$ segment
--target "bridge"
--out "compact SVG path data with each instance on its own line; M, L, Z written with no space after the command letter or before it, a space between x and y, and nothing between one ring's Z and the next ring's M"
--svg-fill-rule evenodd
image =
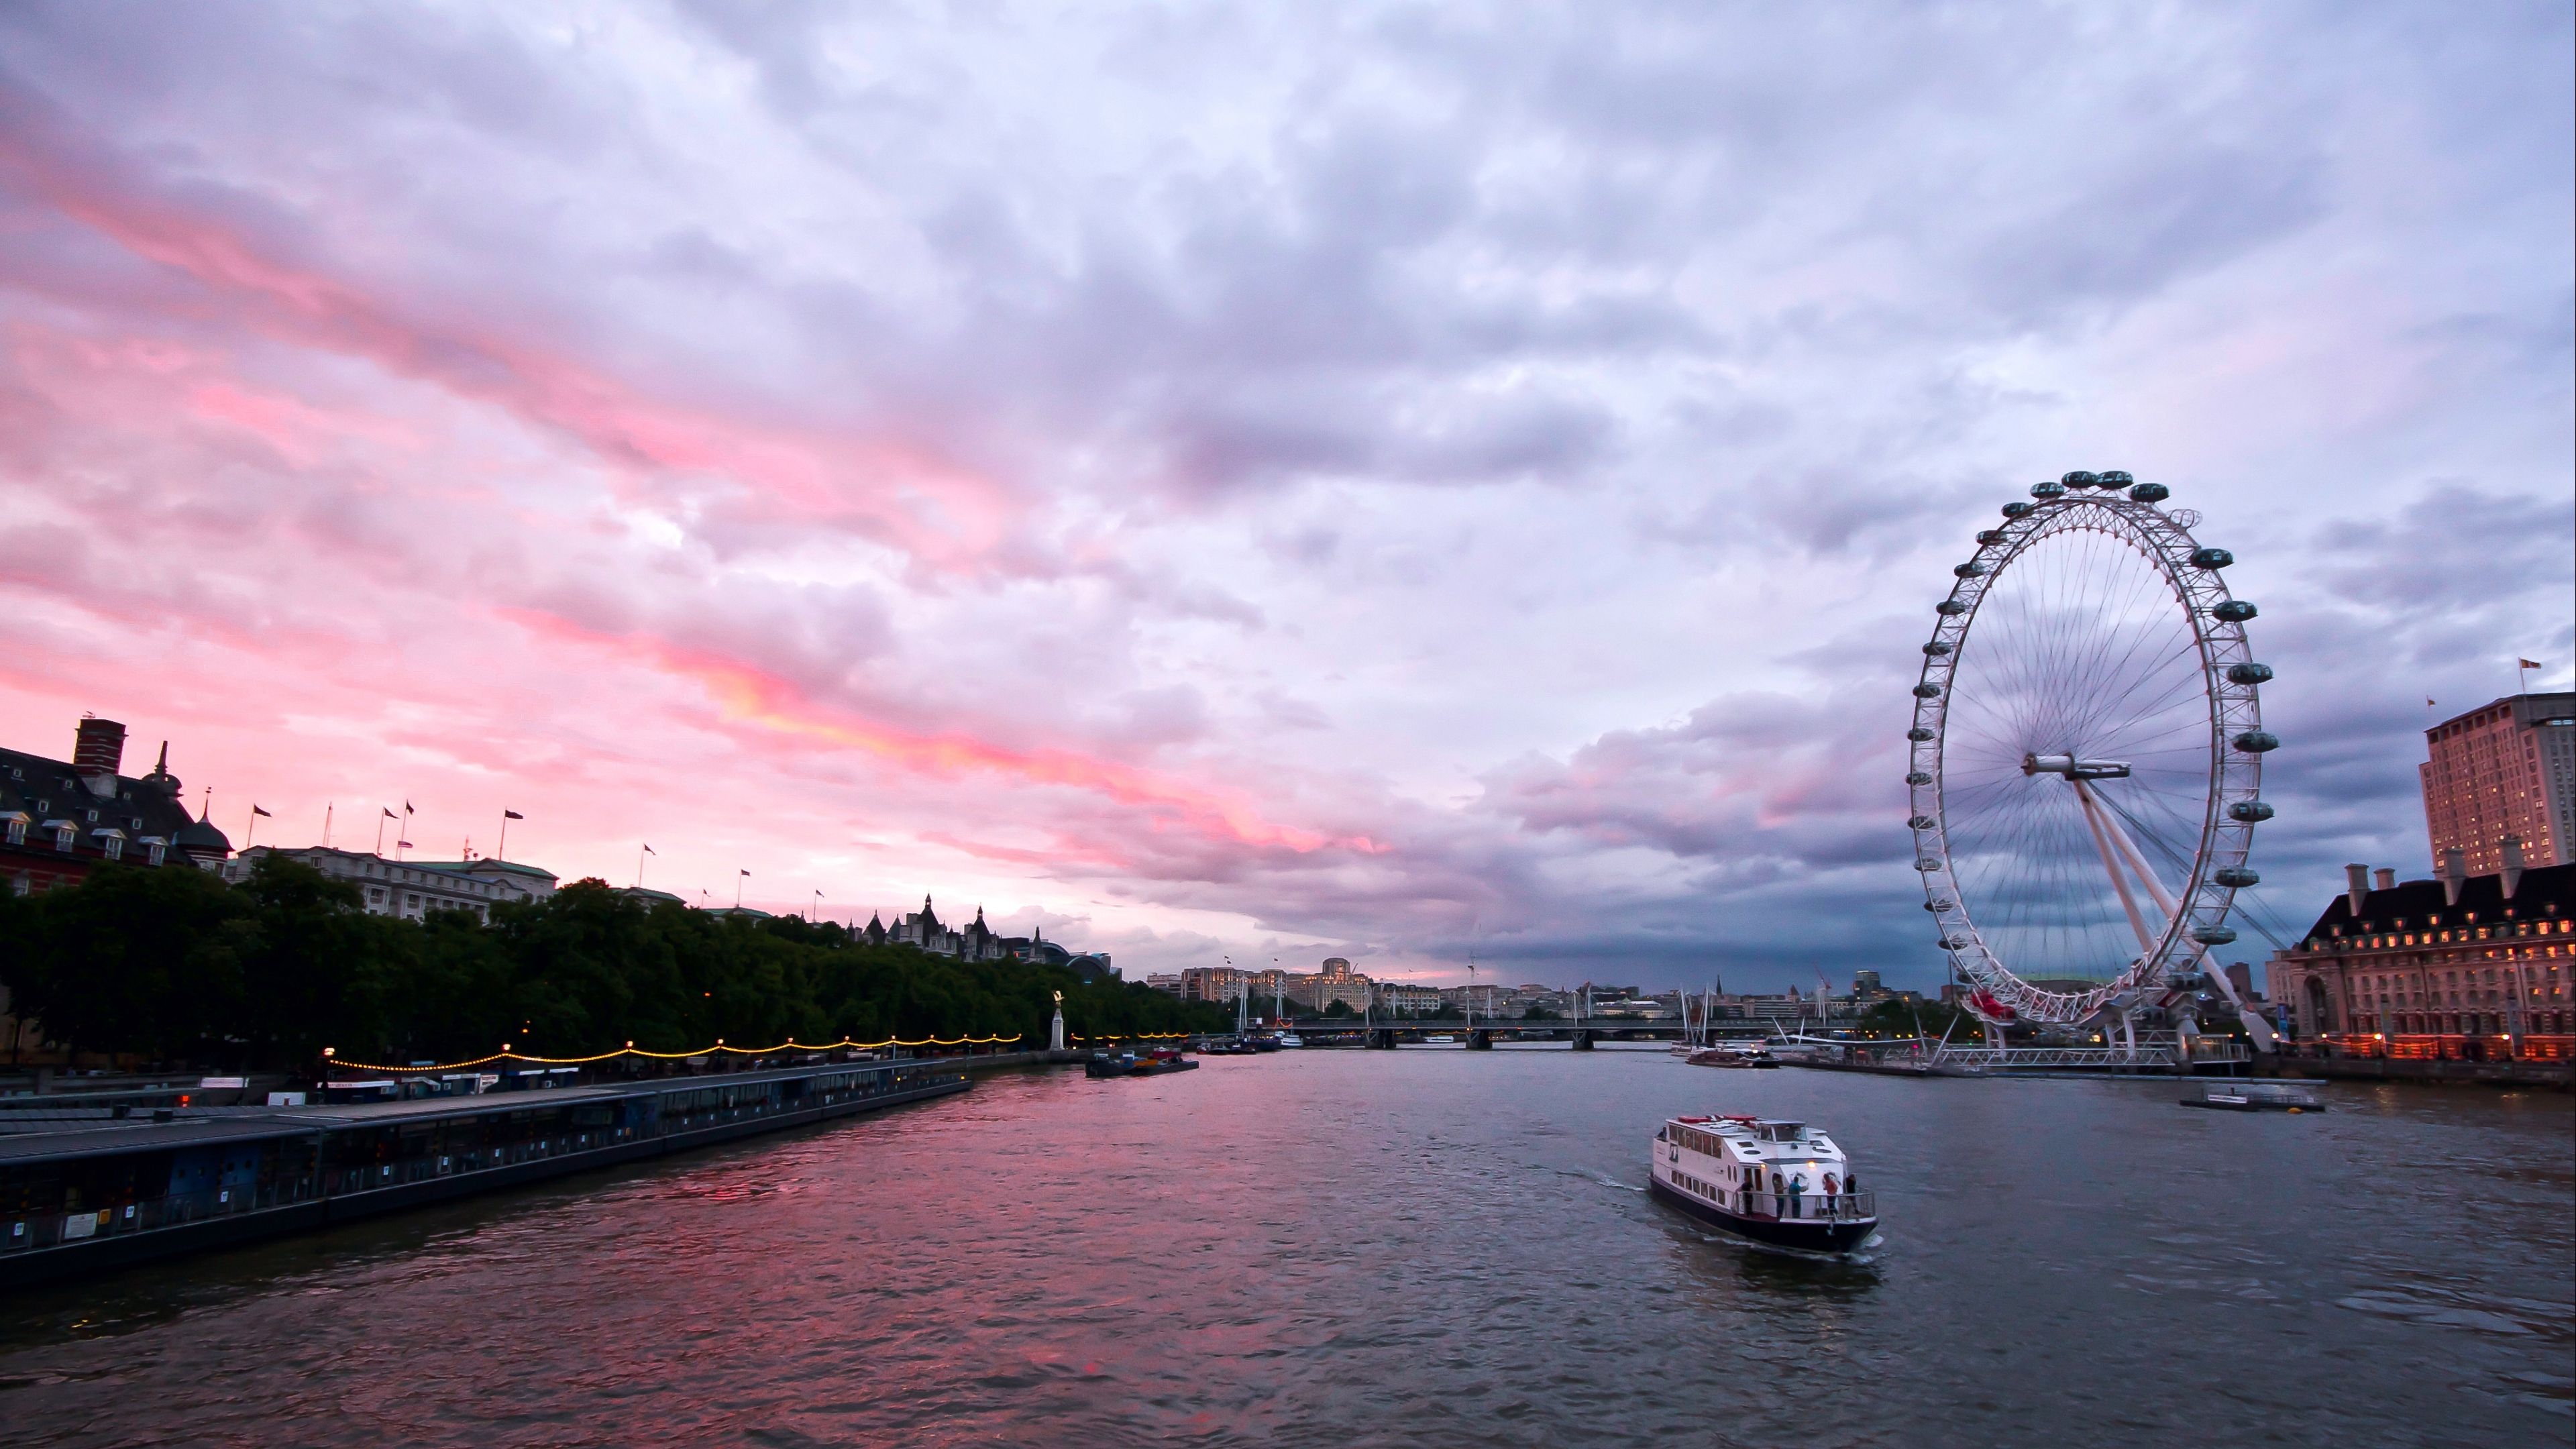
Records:
M1283 1027L1312 1044L1357 1044L1376 1049L1391 1049L1404 1042L1419 1043L1432 1036L1455 1037L1471 1050L1491 1049L1499 1039L1519 1042L1564 1041L1576 1050L1589 1050L1599 1041L1684 1041L1687 1028L1679 1018L1661 1020L1597 1016L1553 1019L1459 1018L1379 1020L1360 1017L1314 1017L1290 1019ZM1769 1033L1763 1024L1748 1022L1720 1025L1739 1025L1748 1039L1759 1039Z

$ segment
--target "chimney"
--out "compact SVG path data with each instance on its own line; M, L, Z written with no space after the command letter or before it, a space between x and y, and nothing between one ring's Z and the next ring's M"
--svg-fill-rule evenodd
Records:
M2383 891L2396 889L2396 874L2393 868L2379 868L2374 873L2374 888Z
M112 798L115 794L126 728L120 723L85 714L77 726L73 763L76 773L91 793L100 798Z
M2455 847L2446 849L2442 854L2441 867L2441 877L2445 890L2446 906L2457 906L2466 878L2463 850Z
M2355 863L2347 865L2348 900L2350 917L2357 922L2362 918L2365 908L2365 899L2369 889L2367 865Z
M2525 860L2519 835L2509 834L2502 839L2502 894L2507 901L2513 898L2525 869Z

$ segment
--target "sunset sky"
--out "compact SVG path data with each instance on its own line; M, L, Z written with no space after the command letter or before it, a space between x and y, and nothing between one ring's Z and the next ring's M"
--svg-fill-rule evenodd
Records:
M847 918L919 903L1113 952L1127 973L1341 954L1379 975L1489 980L1777 987L1876 966L1896 985L1938 982L1904 834L1903 733L1930 607L1999 504L2067 468L2126 468L2203 512L2258 620L2277 821L2256 848L2281 916L2312 915L2354 860L2428 871L2414 772L2426 723L2514 690L2519 655L2564 689L2576 636L2576 53L2566 4L1951 7L512 4L12 6L0 11L0 744L66 757L83 710L126 722L130 774L158 747L238 846L256 800L261 843L371 845L377 810L416 805L415 855L489 849L507 807L512 857L605 879L709 897Z

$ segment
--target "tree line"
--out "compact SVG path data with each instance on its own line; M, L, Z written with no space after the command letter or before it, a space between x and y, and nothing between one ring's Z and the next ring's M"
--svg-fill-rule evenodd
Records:
M494 904L487 924L466 911L436 911L421 921L366 913L356 886L271 854L236 886L202 870L104 865L78 884L24 897L0 896L0 980L15 1015L38 1022L46 1041L73 1051L248 1069L309 1067L327 1046L344 1060L388 1063L469 1060L509 1046L528 1055L581 1056L632 1045L654 1051L895 1037L1014 1035L1041 1045L1060 990L1069 1033L1088 1036L1225 1029L1226 1012L1133 983L1082 980L1069 969L1019 961L965 962L904 946L873 946L837 923L718 915L620 893L597 879L575 881L540 901Z

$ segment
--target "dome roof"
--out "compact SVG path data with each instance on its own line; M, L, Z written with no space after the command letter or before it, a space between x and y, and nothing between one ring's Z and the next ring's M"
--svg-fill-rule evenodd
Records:
M228 838L208 820L198 819L189 822L173 833L172 845L179 850L191 853L209 851L219 854L229 854L231 850Z

